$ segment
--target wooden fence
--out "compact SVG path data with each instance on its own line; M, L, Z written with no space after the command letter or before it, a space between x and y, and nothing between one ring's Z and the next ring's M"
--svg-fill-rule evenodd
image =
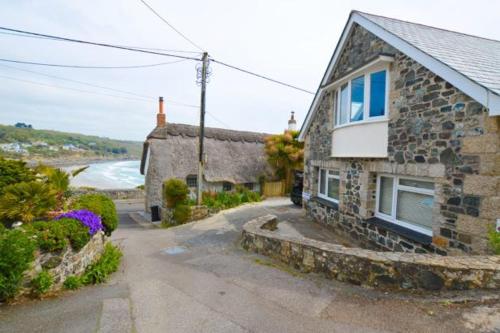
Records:
M269 197L283 196L285 194L286 186L285 181L277 181L275 182L265 182L263 185L263 190L262 192L264 196Z

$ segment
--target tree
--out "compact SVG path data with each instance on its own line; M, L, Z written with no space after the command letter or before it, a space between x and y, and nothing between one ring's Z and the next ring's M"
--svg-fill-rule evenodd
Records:
M275 174L281 179L286 181L288 190L291 180L292 171L296 169L303 169L303 163L304 147L303 143L298 141L299 131L285 131L285 134L272 135L267 137L265 141L265 150L268 162L274 170Z

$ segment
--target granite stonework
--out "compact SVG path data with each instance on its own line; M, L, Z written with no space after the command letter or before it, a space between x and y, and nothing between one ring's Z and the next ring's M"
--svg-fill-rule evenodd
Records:
M77 188L71 191L76 195L89 194L103 194L109 197L113 200L120 200L141 199L145 199L145 194L144 190L140 189L87 189Z
M185 222L187 223L203 219L209 216L211 212L208 207L203 205L199 206L195 205L196 206L190 206L190 214L188 220ZM173 208L168 208L163 205L160 209L161 218L163 222L172 225L177 225L177 221L174 220L173 215Z
M500 289L500 257L483 255L471 256L445 256L425 254L386 252L379 252L358 248L348 248L341 245L323 242L307 238L280 234L274 231L280 226L275 215L267 215L245 223L243 230L242 245L245 249L269 256L304 272L312 272L324 274L328 278L365 286L387 289L459 290L474 289Z
M37 253L29 271L25 273L24 289L21 293L28 293L30 290L29 285L31 280L37 276L43 270L47 270L52 275L54 282L51 291L61 289L63 283L68 276L73 275L81 275L89 265L99 259L104 250L107 239L103 232L97 232L90 240L80 251L74 251L69 245L65 251L54 253Z
M412 59L388 45L375 36L359 26L355 25L330 82L361 66L380 54L389 54L395 58L389 68L390 88L389 95L388 158L330 158L332 145L334 93L326 91L305 137L304 192L309 193L313 200L303 202L308 214L318 221L330 225L332 229L357 239L361 239L382 250L412 252L427 252L452 255L489 253L487 242L487 231L500 216L500 117L491 117L483 106ZM380 173L429 178L435 185L435 194L433 210L433 236L430 244L417 241L378 225L366 222L375 216L376 176ZM327 168L340 171L340 199L335 208L313 198L317 194L318 168Z

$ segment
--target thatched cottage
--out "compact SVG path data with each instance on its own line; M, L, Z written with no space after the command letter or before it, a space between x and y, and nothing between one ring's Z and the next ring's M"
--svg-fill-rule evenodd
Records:
M161 206L162 192L162 184L165 179L176 178L185 180L194 193L197 184L199 127L185 124L167 123L163 109L163 102L160 97L160 109L157 115L157 127L148 135L144 144L140 170L145 177L146 210L150 210L150 206ZM264 150L264 138L269 134L206 127L204 136L205 166L203 184L203 190L220 191L232 191L236 185L242 185L254 191L260 191L259 177L270 173Z
M305 141L304 206L310 216L338 232L376 248L392 251L447 254L479 254L488 252L488 230L499 229L500 206L500 42L427 26L354 11L350 16L322 80L301 130L300 139Z

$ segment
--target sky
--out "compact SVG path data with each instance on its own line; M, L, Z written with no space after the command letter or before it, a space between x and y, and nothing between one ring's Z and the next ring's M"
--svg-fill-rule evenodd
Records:
M182 1L145 0L177 29L209 53L212 58L234 65L313 91L317 88L351 10L357 10L500 40L500 25L498 21L500 1L448 1L430 0L410 1L256 0L251 1L229 0L186 0ZM155 125L158 96L164 96L167 122L199 124L199 109L178 104L199 105L200 88L196 83L196 61L188 60L155 67L130 69L80 69L47 67L0 62L0 124L31 123L34 128L66 131L124 139L142 141ZM132 46L194 52L177 54L199 57L198 50L159 19L138 0L46 0L42 1L0 0L0 26L85 40ZM300 126L312 101L313 95L271 83L211 62L211 74L207 89L207 126L278 134L285 129L291 110L295 111L297 121ZM177 59L63 42L0 34L0 58L68 65L101 66L128 66L172 62ZM134 95L79 84L74 81L130 92ZM39 73L65 79L44 76Z

